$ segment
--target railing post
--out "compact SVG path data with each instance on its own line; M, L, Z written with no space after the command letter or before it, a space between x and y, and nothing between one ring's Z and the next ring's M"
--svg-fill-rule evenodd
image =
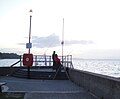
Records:
M20 54L20 66L22 66L22 56Z
M69 56L67 56L67 61L66 59L67 67L69 67L69 61L68 63L69 59Z
M51 66L51 56L49 56L49 66Z
M44 56L45 66L47 66L47 58L45 57L47 57L45 53Z
M37 54L35 57L35 66L37 66Z
M64 61L65 64L65 68L66 66L66 57L68 56L65 56L65 61L64 59L65 63Z

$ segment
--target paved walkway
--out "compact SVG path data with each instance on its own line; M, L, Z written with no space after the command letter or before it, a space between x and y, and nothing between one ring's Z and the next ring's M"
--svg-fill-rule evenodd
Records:
M28 79L24 79L12 77L6 77L2 76L4 77L0 77L0 82L6 82L7 84L4 91L9 92L24 92L26 93L24 99L98 99L94 97L89 93L82 88L80 87L68 80L38 80Z

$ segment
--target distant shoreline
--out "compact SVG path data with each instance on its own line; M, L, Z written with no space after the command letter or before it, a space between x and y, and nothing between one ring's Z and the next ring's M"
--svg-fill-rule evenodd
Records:
M0 51L0 59L20 59L20 55L18 55L15 53L1 53Z

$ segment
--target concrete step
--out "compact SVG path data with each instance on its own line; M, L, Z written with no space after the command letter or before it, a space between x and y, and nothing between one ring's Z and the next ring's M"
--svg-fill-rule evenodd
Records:
M54 77L56 73L56 72L49 69L42 69L38 70L39 69L35 70L31 70L30 73L30 78L33 79L39 79L48 80L52 80ZM12 74L12 76L22 78L27 78L28 74L27 69L21 69ZM65 71L62 70L61 74L56 77L56 80L67 80L68 78L65 72Z
M90 94L85 92L80 92L82 93L26 93L24 99L97 99L95 97Z

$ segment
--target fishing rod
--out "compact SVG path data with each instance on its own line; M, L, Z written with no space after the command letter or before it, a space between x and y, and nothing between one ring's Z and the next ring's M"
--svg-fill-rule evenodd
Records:
M62 43L61 41L62 49L62 63L63 65L63 60L64 48L63 50L64 46L64 19L63 17L63 21L62 34Z

